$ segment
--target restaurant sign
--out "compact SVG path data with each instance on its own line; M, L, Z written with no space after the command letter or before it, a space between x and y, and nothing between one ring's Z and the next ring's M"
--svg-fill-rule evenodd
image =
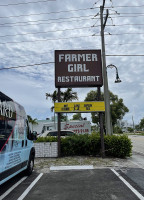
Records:
M55 86L58 87L64 88L65 87L96 87L100 86L101 87L103 85L102 72L101 54L101 50L55 50Z

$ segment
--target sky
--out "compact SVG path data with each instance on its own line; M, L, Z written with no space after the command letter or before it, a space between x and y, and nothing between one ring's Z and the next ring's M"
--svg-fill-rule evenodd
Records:
M54 50L68 50L101 49L100 24L100 7L104 2L101 0L68 0L12 0L14 1L6 0L0 2L0 90L20 104L24 106L26 113L34 118L41 119L51 118L53 114L50 109L53 105L51 100L46 100L45 93L52 93L55 89L55 77ZM122 118L132 124L132 116L136 125L144 116L144 28L144 4L143 0L132 1L128 0L121 1L113 0L106 0L104 12L105 17L106 9L110 10L105 29L105 39L106 65L114 64L118 69L119 76L122 81L121 83L114 83L116 75L115 68L107 68L109 90L123 99L124 103L130 111ZM83 101L90 90L96 90L96 88L75 88L72 90L78 93L79 101ZM83 114L84 117L91 117L87 114Z

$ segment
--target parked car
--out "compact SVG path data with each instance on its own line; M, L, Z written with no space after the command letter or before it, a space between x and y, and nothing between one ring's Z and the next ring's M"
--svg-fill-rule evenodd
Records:
M46 132L39 136L40 137L54 136L58 136L58 131L54 130L52 131L50 131ZM73 131L67 130L61 130L60 133L61 136L71 136L76 135Z

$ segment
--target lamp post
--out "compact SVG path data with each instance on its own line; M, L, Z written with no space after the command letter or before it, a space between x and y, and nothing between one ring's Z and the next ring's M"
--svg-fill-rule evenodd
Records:
M107 90L105 90L106 94L107 99L106 97L107 112L110 112L108 113L109 115L109 124L111 132L106 134L112 135L112 125L111 121L110 108L110 97L109 93L108 84L107 72L106 71L107 85ZM116 70L116 78L115 83L120 83L121 81L118 74L118 70L116 66L112 64L109 65L105 68L112 68L110 69L115 68Z
M118 70L116 66L112 64L111 64L106 67L108 68L112 68L110 69L115 68L116 70L116 78L115 83L119 83L122 82L119 77L118 72Z

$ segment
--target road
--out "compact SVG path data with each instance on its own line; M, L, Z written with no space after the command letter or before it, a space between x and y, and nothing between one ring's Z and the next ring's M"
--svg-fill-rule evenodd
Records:
M144 136L134 135L129 136L130 140L131 139L133 146L133 151L144 155Z

